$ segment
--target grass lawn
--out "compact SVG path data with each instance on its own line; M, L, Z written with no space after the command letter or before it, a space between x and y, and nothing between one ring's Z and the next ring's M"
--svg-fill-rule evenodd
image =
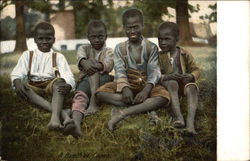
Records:
M0 55L0 65L1 69L0 76L0 84L1 88L0 95L1 99L0 106L0 119L2 123L1 144L2 154L2 158L11 161L76 161L95 160L119 161L128 160L135 161L139 160L144 161L204 161L209 161L216 160L216 49L209 47L186 47L193 55L202 70L202 74L199 83L200 92L199 95L199 105L196 118L196 128L199 136L193 138L181 136L181 131L172 128L170 124L171 118L168 110L160 108L157 112L161 120L159 125L151 126L148 122L148 114L143 114L131 117L119 124L119 129L112 133L107 128L107 123L110 118L110 111L113 106L107 105L102 105L102 110L95 115L86 117L82 125L84 136L77 140L70 136L65 136L58 132L49 132L46 127L50 118L50 114L37 109L16 97L11 89L10 79L9 74L17 62L19 55L11 54ZM67 59L74 73L77 74L77 69L74 63L76 60L74 51L63 52ZM182 111L185 117L187 113L186 99L181 99ZM71 108L70 97L65 103L65 108Z

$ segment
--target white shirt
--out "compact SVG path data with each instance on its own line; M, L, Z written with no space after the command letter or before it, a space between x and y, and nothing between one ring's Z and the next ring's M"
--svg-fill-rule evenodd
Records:
M56 78L54 70L52 66L52 53L54 52L51 48L50 52L48 52L44 53L37 49L35 49L33 53L32 63L31 68L30 75L30 79L33 81L44 81L52 79ZM29 70L29 51L25 51L21 56L19 59L17 64L13 70L11 74L11 78L12 84L15 79L20 79L22 80L26 78ZM68 64L66 59L65 58L62 54L57 52L56 62L58 70L59 70L61 78L65 80L67 84L71 85L73 90L75 87L75 82L74 77Z

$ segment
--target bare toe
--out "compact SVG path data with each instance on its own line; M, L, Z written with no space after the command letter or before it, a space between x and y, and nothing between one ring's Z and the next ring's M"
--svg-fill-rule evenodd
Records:
M50 131L57 131L63 128L64 127L60 124L51 122L47 125L47 127L49 130Z
M185 123L181 121L177 120L173 122L173 127L178 128L184 128L185 127Z
M69 135L74 131L76 127L74 121L72 122L67 124L63 130L63 134L65 135Z

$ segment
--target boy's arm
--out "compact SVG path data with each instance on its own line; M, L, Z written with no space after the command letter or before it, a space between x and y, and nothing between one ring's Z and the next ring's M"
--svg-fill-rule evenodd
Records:
M15 79L13 82L13 86L14 84L16 94L25 99L26 100L28 100L28 98L26 94L26 90L30 89L29 88L23 84L21 79Z
M86 44L81 46L80 46L77 51L76 58L77 56L77 68L78 66L79 70L82 70L82 66L80 62L81 62L81 60L85 59L86 61L87 57L86 49L88 46L88 44Z
M104 59L99 62L103 65L102 72L106 72L108 73L112 71L114 66L114 54L112 49L110 48L108 48L104 54L103 57L104 55Z
M119 45L116 45L114 53L114 63L115 75L117 83L117 87L116 91L118 92L122 92L122 96L123 100L126 104L131 104L133 101L133 92L131 91L127 76L126 67L126 65L123 58L122 57L121 51L119 46L122 44L117 44Z
M65 57L61 54L58 54L57 59L57 63L58 69L60 73L61 78L63 78L67 84L69 84L74 91L75 86L75 82L74 77L71 71L70 66L69 66L67 61Z
M159 66L158 53L158 49L156 45L152 43L151 46L151 53L150 53L147 65L147 83L151 83L154 87L156 83L157 84L161 77L160 67Z
M200 70L198 66L197 66L194 58L191 54L187 52L185 56L186 56L187 66L187 73L193 74L192 75L194 78L195 83L199 78L200 76Z
M16 87L14 85L14 80L18 79L23 80L27 75L29 68L28 70L29 55L29 51L25 51L21 56L19 59L17 64L14 68L10 75L11 77L12 86Z
M127 75L125 63L122 57L121 51L120 49L120 45L122 44L117 44L119 45L116 45L114 53L114 62L115 76L117 83L117 92L121 92L124 87L130 87L127 77Z
M144 87L142 91L137 94L133 102L134 103L136 104L144 102L148 97L153 87L157 84L161 77L161 75L158 58L158 49L156 45L154 44L152 44L151 47L151 53L149 54L149 58L147 66L147 83L145 87Z

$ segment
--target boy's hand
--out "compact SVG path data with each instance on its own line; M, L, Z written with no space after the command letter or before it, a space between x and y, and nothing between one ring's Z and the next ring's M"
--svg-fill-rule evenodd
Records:
M153 87L153 85L149 83L148 83L141 92L138 93L135 98L133 102L133 104L138 104L143 102L148 98L149 94L151 91Z
M133 100L133 96L134 98L133 93L129 87L124 87L122 90L122 94L123 102L125 102L127 104L132 104Z
M103 70L103 66L102 63L98 62L96 64L95 62L94 68L99 71L102 71Z
M57 90L60 94L65 95L70 92L70 90L73 88L68 84L62 84L57 86Z
M14 82L13 82L16 89L15 90L17 95L21 97L26 100L28 100L28 98L26 94L26 90L30 89L22 83L20 79L15 79Z
M189 73L184 73L186 74L182 74L182 80L184 84L192 82L194 82L194 76L193 75Z
M87 59L86 61L86 59L82 59L80 63L83 68L83 72L84 70L87 74L89 76L93 74L99 70L96 69L96 65L97 61L95 59L91 58Z
M177 73L174 73L165 75L164 74L163 81L174 80L178 81L182 79L183 79L182 75Z

